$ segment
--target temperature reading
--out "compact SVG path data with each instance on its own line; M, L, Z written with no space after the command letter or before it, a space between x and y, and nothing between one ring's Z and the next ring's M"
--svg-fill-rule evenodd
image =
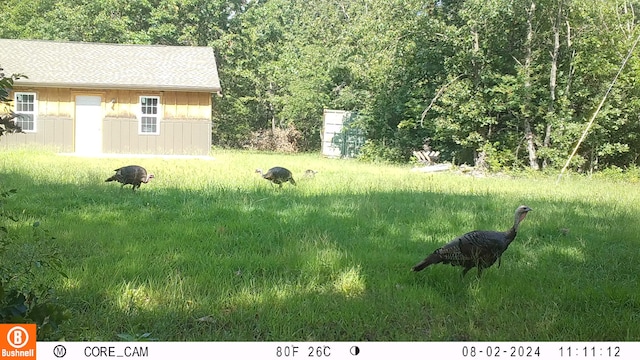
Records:
M304 351L305 347L296 345L286 345L282 346L276 346L276 357L281 358L290 358L300 356L304 357L305 355L310 358L327 358L331 356L331 347L326 345L320 345L312 346L310 345L306 347L307 351Z
M290 346L278 346L276 349L276 356L279 357L292 357L296 355L299 351L299 347L294 345Z
M328 346L315 346L317 347L311 346L310 345L308 349L309 351L308 357L329 357L331 354L331 348Z

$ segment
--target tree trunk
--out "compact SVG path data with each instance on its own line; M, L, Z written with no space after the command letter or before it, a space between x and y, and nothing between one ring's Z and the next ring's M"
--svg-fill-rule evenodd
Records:
M275 108L274 108L272 100L274 95L273 82L269 82L269 88L268 92L269 96L269 109L271 113L272 117L271 118L271 124L272 134L275 134L276 125Z
M530 167L535 170L539 170L539 166L537 158L535 144L534 137L529 120L525 118L524 124L525 138L527 142L527 147Z
M527 96L527 107L531 107L529 96L531 91L531 65L532 61L533 24L533 20L535 9L535 2L532 0L530 8L527 12L528 14L527 22L526 53L526 57L524 63L524 73L525 81L524 85ZM535 170L539 170L539 166L536 151L535 142L535 138L529 118L530 114L525 111L524 118L524 124L525 138L527 142L527 146L529 162L530 167Z
M627 38L631 39L633 36L635 28L635 25L634 20L636 19L634 6L632 1L625 1L623 5L622 4L623 9L622 10L625 15L631 15L631 20L627 20L624 25L625 31L626 29Z
M543 147L548 148L551 144L551 140L552 122L555 117L555 108L557 79L557 67L560 45L560 24L562 13L562 0L558 5L557 14L555 20L551 19L553 35L553 49L551 55L551 64L549 85L550 99L548 110L547 124L545 130L545 136L543 142ZM544 157L542 165L545 169L548 164L548 159Z

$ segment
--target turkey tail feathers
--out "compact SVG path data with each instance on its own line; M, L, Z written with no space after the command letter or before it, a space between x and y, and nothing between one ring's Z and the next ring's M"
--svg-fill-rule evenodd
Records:
M442 259L437 253L433 253L412 268L412 271L416 272L420 271L424 269L430 265L438 263L442 261Z

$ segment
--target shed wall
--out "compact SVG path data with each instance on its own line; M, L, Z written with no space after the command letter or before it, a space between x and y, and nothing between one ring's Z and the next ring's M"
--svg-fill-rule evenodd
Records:
M183 154L196 155L208 155L211 145L211 114L212 106L210 93L166 91L159 92L135 90L112 90L15 87L15 91L35 92L38 104L38 114L36 132L19 134L7 134L0 139L0 146L5 148L35 144L52 148L57 151L74 152L74 128L75 96L88 94L101 96L104 113L103 126L103 153ZM137 116L139 96L159 96L161 105L160 134L139 134Z
M63 152L73 152L73 123L72 118L56 116L44 115L39 117L37 132L21 133L6 133L0 140L0 148L8 149L14 147L27 147L30 145L38 145L39 147L50 148L54 151Z
M359 152L360 148L364 143L365 139L363 131L353 125L356 114L348 111L338 110L333 110L325 109L323 115L322 148L322 154L329 157L355 157Z
M104 121L103 132L104 136L103 149L105 153L163 154L208 155L211 145L211 121L207 119L163 119L160 124L160 134L153 135L138 134L138 122L136 118L121 118L107 117Z

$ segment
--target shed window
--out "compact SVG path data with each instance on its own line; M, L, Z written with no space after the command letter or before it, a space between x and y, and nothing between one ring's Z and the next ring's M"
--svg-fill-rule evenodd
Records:
M139 129L140 133L145 134L159 134L159 128L160 114L159 107L160 101L159 97L155 96L140 96L140 108Z
M16 92L15 95L15 113L18 115L15 119L17 125L25 132L36 132L36 118L37 112L36 93Z

